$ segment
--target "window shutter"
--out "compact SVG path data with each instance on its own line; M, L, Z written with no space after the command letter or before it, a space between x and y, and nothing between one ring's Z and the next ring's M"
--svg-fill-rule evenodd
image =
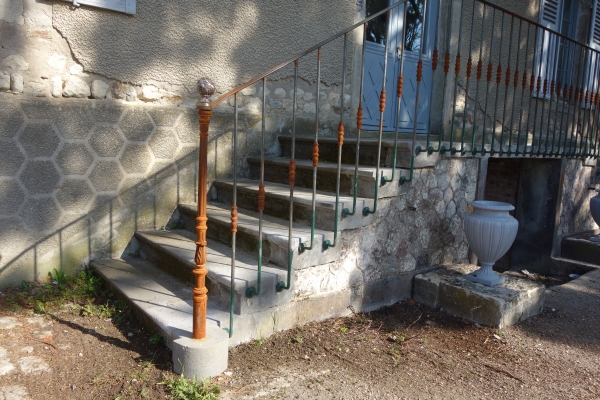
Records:
M106 9L120 12L132 15L136 15L136 0L64 0L70 2L71 2L77 5L83 5Z
M555 78L556 72L556 61L558 50L559 39L554 33L538 28L534 69L533 73L537 78L538 74L541 77L542 83L540 90L543 90L543 82L547 79L549 84ZM563 0L542 0L539 18L539 23L550 30L556 32L560 32L561 26L561 20L563 9ZM543 92L538 94L535 90L534 96L543 96ZM546 93L546 98L550 97L550 93Z
M598 89L600 70L600 53L589 51L586 57L585 80L585 89L591 93L597 93ZM595 50L600 51L600 7L597 0L594 0L593 4L592 13L590 24L590 31L588 45Z

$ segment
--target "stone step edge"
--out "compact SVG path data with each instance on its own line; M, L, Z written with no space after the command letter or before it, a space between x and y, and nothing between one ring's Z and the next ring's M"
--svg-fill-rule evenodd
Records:
M286 201L289 201L289 185L279 183L269 182L265 184L265 193L267 197L271 197ZM335 193L317 191L316 208L321 208L333 211L335 210ZM294 186L294 205L312 206L312 199L308 199L296 196L301 193L310 195L312 198L312 189ZM238 193L241 191L258 194L258 180L244 179L246 180L238 180ZM220 186L226 190L233 190L233 181L227 180L218 180L213 183L217 188L218 191ZM360 204L360 208L365 206L372 207L374 200L362 197L357 197L357 208ZM340 194L340 200L339 211L343 209L346 202L353 203L353 198L349 196ZM282 193L273 192L273 188L284 189L288 190L287 195ZM251 182L256 185L243 185ZM326 200L321 198L326 196Z
M268 215L264 215L262 219L270 224L276 225L285 233L281 235L271 232L269 232L270 228L263 226L263 240L271 241L279 245L283 245L287 246L289 223L283 219ZM211 220L222 225L230 225L230 206L223 203L215 202L209 202L207 208L207 215L210 223ZM244 208L238 207L238 222L243 215L257 220L256 225L248 226L242 226L239 221L238 223L238 232L243 232L258 238L258 212L255 212ZM299 242L298 238L303 241L310 239L310 226L301 223L293 222L293 242ZM186 214L191 215L195 214L197 205L188 203L179 203L178 210L183 210ZM315 236L322 236L324 240L333 240L333 232L319 229L315 229ZM215 209L219 209L221 215L211 214L211 206ZM292 250L297 250L297 244L293 246ZM297 231L306 231L301 234Z
M358 176L359 178L375 180L376 170L376 166L359 166L358 171ZM283 167L289 167L289 158L283 157L265 157L265 163ZM319 161L318 170L330 173L337 173L337 163ZM355 166L350 164L341 164L341 175L353 176L355 172ZM311 160L296 160L296 169L308 169L312 170L313 166ZM394 181L398 180L403 173L407 178L410 174L410 169L400 168L397 167ZM393 168L389 167L380 167L379 171L385 175L390 176ZM260 163L260 157L247 157L247 163Z
M230 247L215 240L207 239L207 250L216 249L229 259L229 263L226 265L219 263L213 263L208 256L206 267L208 270L207 278L229 289L231 286L231 249ZM252 256L236 248L236 260L243 262L243 268L253 268L249 271L240 276L242 265L236 268L236 278L234 290L239 294L244 295L247 288L256 285L258 281L257 274L257 260ZM149 234L162 231L151 230L146 231L138 231L134 234L138 240L142 240L148 244L161 251L178 260L183 266L191 271L195 268L195 264L193 260L184 259L164 245L156 242L149 237ZM261 268L262 273L261 284L264 285L270 283L274 285L286 274L286 270L273 264L264 264ZM172 230L167 232L170 232L180 236L191 247L195 248L195 240L187 236L194 235L191 232L182 230Z

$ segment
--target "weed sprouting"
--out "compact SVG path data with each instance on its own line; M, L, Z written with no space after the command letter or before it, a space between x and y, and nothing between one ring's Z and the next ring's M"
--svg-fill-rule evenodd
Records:
M184 378L183 374L176 378L164 376L164 381L158 384L165 385L166 388L170 393L173 399L182 400L186 400L190 399L197 400L216 400L220 394L220 390L219 386L212 384L209 379L202 379L198 381L195 378L191 379Z
M154 345L158 345L163 344L163 340L164 340L162 335L158 333L157 333L150 337L149 342Z

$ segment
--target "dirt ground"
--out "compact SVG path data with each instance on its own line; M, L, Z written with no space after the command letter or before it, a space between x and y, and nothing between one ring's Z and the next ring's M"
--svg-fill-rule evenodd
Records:
M229 370L212 380L221 388L221 399L362 399L472 398L511 399L600 399L600 269L563 285L548 288L544 312L516 326L500 330L478 326L449 316L441 310L432 310L408 300L372 313L354 313L350 316L308 325L230 349ZM61 302L40 310L39 303L30 308L18 306L14 296L31 298L31 292L16 289L0 295L0 399L161 399L171 397L162 382L168 377L173 377L170 351L132 318L128 309L121 306L108 294L83 301Z

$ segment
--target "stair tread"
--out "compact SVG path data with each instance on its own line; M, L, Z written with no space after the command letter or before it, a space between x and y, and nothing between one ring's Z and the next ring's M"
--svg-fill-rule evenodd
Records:
M289 231L289 223L285 220L264 214L263 217L263 240L268 240L279 244L283 247L287 247ZM242 208L238 208L238 231L243 231L258 236L259 213ZM209 220L215 220L225 224L229 224L231 219L230 206L220 203L210 202L207 206L207 215ZM292 235L293 239L293 251L297 248L300 242L305 242L311 238L311 228L305 224L294 222ZM325 230L314 229L315 234L328 239L333 237L333 233ZM180 204L180 208L185 208L190 212L195 211L197 206L196 204Z
M166 336L168 344L179 337L186 335L191 337L192 325L192 288L177 279L149 262L140 258L125 257L112 259L93 260L90 265L115 287L160 328ZM209 304L207 308L207 324L213 324L218 325L224 314L223 310L216 308L209 299Z
M279 183L265 182L265 190L266 194L284 200L288 200L291 186ZM316 191L316 207L334 210L335 206L336 197L334 193L320 191ZM294 203L312 206L312 189L294 186ZM238 190L245 190L254 192L258 194L258 180L237 180ZM339 201L339 208L340 210L346 207L351 208L354 197L340 194ZM357 197L357 204L372 203L372 199ZM233 181L228 180L215 181L215 185L232 185Z
M195 266L194 260L196 249L195 234L186 230L178 229L167 231L154 230L144 231L137 231L135 235L153 243L180 260L192 270ZM206 266L210 280L215 280L230 288L230 278L232 249L228 246L212 239L207 239L207 257ZM235 291L244 292L247 287L254 286L257 281L257 259L241 251L236 249ZM262 268L262 281L277 280L285 273L282 269L272 264L264 264Z
M375 179L376 173L376 166L365 166L361 165L358 169L358 176ZM285 157L265 157L265 163L289 167L289 163L290 159ZM330 172L337 172L337 163L326 162L324 161L319 161L318 169ZM354 175L355 169L355 165L351 164L341 164L341 174L346 175ZM296 159L296 165L297 169L302 169L313 168L312 161L310 160L304 160ZM380 173L391 174L393 168L387 167L380 167L379 169ZM260 157L247 157L248 162L260 162ZM404 170L401 168L396 168L396 170ZM400 174L396 174L397 178Z
M405 133L403 138L399 136L397 146L400 149L410 149L412 145L412 134L409 139ZM378 145L378 138L360 138L360 144L362 145L373 146ZM319 143L336 144L338 143L338 139L336 135L335 137L319 137ZM314 137L308 136L298 136L294 139L298 142L309 143L314 143ZM382 139L382 147L393 148L394 146L394 139ZM350 138L344 137L344 145L351 144L356 144L356 138ZM277 139L282 140L291 141L291 136L280 135ZM415 143L426 142L426 137L422 138L417 136ZM434 138L433 134L430 139L432 141L436 141L440 139L436 134Z

